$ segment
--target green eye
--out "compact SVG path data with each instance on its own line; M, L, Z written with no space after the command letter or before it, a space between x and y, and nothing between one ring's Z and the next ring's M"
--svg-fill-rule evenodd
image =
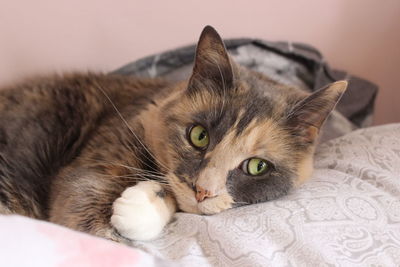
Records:
M253 158L246 160L243 165L243 171L248 174L255 176L260 175L266 172L269 168L269 164L265 160L257 158Z
M209 143L209 136L207 131L204 127L200 125L196 125L191 128L189 132L189 138L190 142L194 147L198 148L203 149L207 147Z

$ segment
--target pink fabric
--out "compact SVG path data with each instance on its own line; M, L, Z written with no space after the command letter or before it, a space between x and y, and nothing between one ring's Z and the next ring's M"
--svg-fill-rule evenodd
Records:
M111 266L115 267L130 266L155 266L154 258L148 254L142 251L109 241L82 233L76 232L60 226L19 216L0 216L0 266L39 266L43 267L47 266L68 267L90 266L103 267Z

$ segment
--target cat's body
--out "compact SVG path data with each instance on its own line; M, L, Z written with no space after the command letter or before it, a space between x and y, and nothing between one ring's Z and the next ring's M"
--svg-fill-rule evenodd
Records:
M234 65L229 58L217 33L211 27L206 27L199 42L194 70L189 81L173 84L160 80L145 80L115 75L78 74L61 77L43 78L0 91L0 213L16 213L36 218L48 220L85 232L120 241L124 238L146 240L156 236L178 208L184 211L202 214L214 214L234 206L271 200L284 195L311 175L313 152L319 128L346 88L346 82L336 83L310 96L301 90L280 85L258 74Z
M94 215L99 219L103 215L110 220L112 203L126 188L135 184L137 180L129 177L115 179L111 177L136 172L126 166L155 171L157 167L143 147L132 135L131 130L142 140L142 130L139 123L132 125L132 121L146 105L152 102L155 94L168 90L168 84L159 80L143 80L115 75L72 74L61 77L57 76L41 78L29 81L12 88L6 88L0 91L0 118L1 130L0 134L1 146L0 213L16 213L36 218L55 221L72 227L71 223L60 215L67 209L74 209L68 199L73 198L83 206L93 207L98 214L90 214L86 208L84 212L75 211L82 221L77 228L83 231L91 232L90 225L84 221L90 221ZM94 171L100 175L89 185L85 185L83 181L79 181L83 175L71 183L67 179L74 174L82 174L86 171ZM80 196L73 196L78 188L84 190L86 186L91 187ZM131 124L128 128L116 111ZM98 195L91 195L90 188L97 191ZM74 215L70 213L70 219L73 220ZM89 216L86 220L81 216ZM104 187L102 190L95 187Z

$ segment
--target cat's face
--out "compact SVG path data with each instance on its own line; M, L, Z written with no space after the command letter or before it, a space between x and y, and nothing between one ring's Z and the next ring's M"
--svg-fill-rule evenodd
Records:
M147 130L151 136L158 135L151 148L156 156L165 166L166 177L181 209L187 212L213 214L238 205L262 202L275 199L288 193L292 188L306 180L311 174L315 141L322 123L333 108L346 88L346 82L338 82L309 96L302 91L277 84L258 74L238 67L231 61L219 36L212 27L205 27L199 41L193 73L188 83L161 103L154 122L157 126Z

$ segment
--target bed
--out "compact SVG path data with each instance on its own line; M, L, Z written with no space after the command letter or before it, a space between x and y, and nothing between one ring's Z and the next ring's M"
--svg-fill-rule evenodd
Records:
M345 78L350 81L349 89L335 111L324 126L325 132L317 149L315 159L315 170L311 179L300 188L279 200L232 209L213 216L202 216L191 214L177 213L158 240L131 243L133 247L124 246L51 224L17 216L0 216L1 266L400 266L400 123L369 128L377 89L376 85L342 71L331 70L319 52L311 46L281 42L274 43L249 39L227 40L227 46L233 56L239 63L267 74L280 82L301 87L305 90L313 91L327 83ZM122 74L150 77L161 76L168 79L177 80L189 75L195 46L190 46L146 58L127 65L115 71Z

